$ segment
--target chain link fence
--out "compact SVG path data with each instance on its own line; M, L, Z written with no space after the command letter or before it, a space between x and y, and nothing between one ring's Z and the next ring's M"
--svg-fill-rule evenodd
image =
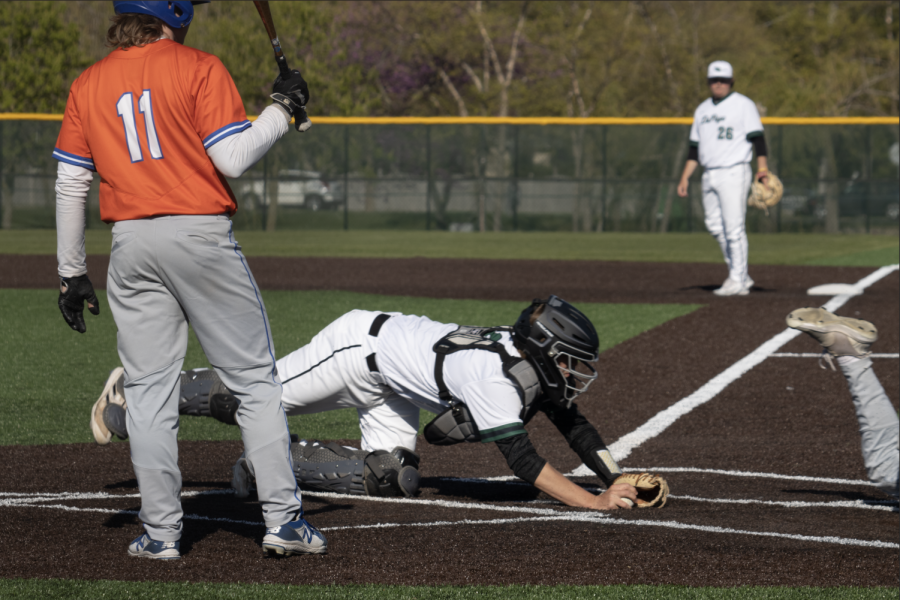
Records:
M675 189L687 155L689 124L665 125L361 124L318 123L303 136L291 131L261 161L231 185L240 206L234 220L238 229L400 229L474 231L482 230L691 232L704 230L698 168L686 199L678 196ZM754 209L747 210L749 232L826 232L898 234L899 197L898 124L765 125L770 167L785 183L785 198L768 216ZM54 228L56 161L50 156L59 130L59 121L0 120L0 202L3 228ZM99 216L98 194L99 180L96 176L89 196L88 227L105 227Z

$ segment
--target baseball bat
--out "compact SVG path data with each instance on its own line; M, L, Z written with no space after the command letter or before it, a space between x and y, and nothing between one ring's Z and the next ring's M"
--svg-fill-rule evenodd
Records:
M254 0L254 4L259 14L267 33L274 51L275 59L279 69L282 79L286 79L290 77L291 71L288 65L280 44L273 21L268 0L259 1ZM304 109L302 121L307 121L309 120ZM300 124L297 123L298 130Z
M254 1L254 3L268 35L274 51L276 61L283 79L290 77L290 70L280 45L272 17L268 1Z

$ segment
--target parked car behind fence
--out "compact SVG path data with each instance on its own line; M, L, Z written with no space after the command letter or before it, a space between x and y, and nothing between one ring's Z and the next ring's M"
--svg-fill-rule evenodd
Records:
M277 205L281 207L298 207L313 211L335 209L341 205L343 199L336 199L329 185L319 172L293 169L279 171L277 183ZM231 182L231 186L241 206L251 210L266 207L269 203L265 181L263 177L251 178L246 176Z

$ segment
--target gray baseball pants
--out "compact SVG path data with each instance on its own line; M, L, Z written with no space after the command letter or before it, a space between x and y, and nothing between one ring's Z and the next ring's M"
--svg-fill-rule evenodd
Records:
M177 444L180 375L187 346L189 323L193 328L205 354L224 383L241 401L236 417L241 429L245 452L255 467L258 491L267 527L286 524L301 510L301 501L291 465L289 432L281 401L282 389L275 365L274 350L267 315L259 291L234 236L227 216L190 216L167 216L115 223L108 276L108 299L118 330L118 350L125 372L124 390L128 407L127 421L132 461L141 494L140 518L151 538L162 541L179 541L182 529L181 486Z
M882 490L895 496L900 495L900 487L897 480L900 475L900 419L873 370L871 359L866 358L840 365L851 393L859 424L863 457L869 480Z

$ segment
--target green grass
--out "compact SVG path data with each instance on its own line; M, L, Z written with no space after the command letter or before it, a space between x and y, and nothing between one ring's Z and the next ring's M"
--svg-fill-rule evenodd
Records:
M57 580L14 580L0 580L0 596L6 599L56 598L60 600L118 598L164 600L195 600L220 599L249 600L258 598L269 600L289 599L344 600L448 600L476 598L480 600L506 599L529 600L595 599L600 600L769 600L773 599L806 600L885 600L897 597L897 588L799 588L775 587L699 588L667 585L555 586L391 586L374 585L294 586L268 584L228 584Z
M67 329L56 307L57 291L0 289L0 300L5 308L0 333L4 342L0 354L0 445L92 442L88 424L90 408L99 395L110 370L119 364L116 347L116 330L104 292L99 292L102 313L98 317L85 313L88 333L80 335ZM438 321L480 325L511 324L525 306L518 302L431 299L381 296L342 292L314 291L305 292L271 291L263 293L272 328L278 358L302 346L330 322L353 308L426 315ZM602 350L695 309L698 305L627 305L586 303L578 306L592 320L601 335ZM349 409L289 418L292 431L310 439L359 438L356 412ZM209 418L186 417L181 420L180 438L187 440L240 440L238 429ZM190 336L185 365L186 369L209 366L194 335ZM432 418L427 414L422 415L423 421Z
M712 238L704 233L685 234L607 233L504 232L487 234L380 230L352 231L280 231L272 233L257 231L238 231L237 236L248 256L423 257L448 258L539 259L721 263L720 250ZM750 264L796 265L878 266L900 263L900 240L897 236L861 235L793 234L750 234ZM0 254L56 254L55 230L5 230L0 233ZM109 253L110 233L103 229L87 230L86 247L89 254Z

